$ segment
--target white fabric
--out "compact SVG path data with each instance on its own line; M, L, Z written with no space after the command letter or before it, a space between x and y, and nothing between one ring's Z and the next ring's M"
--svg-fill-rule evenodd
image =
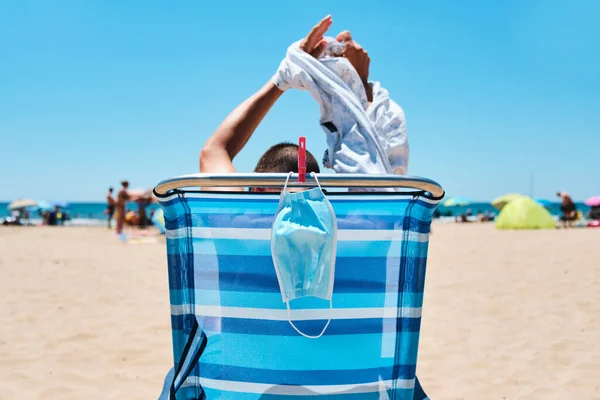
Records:
M407 174L409 151L404 113L400 106L390 99L388 91L381 86L379 82L370 82L373 89L373 100L369 108L363 84L356 71L347 59L339 56L343 45L332 38L325 38L328 42L327 50L318 60L299 49L300 41L292 44L273 79L274 84L282 90L291 89L308 90L320 104L321 114L320 122L326 134L328 146L324 160L325 167L333 168L337 173L351 173L382 174L386 173Z

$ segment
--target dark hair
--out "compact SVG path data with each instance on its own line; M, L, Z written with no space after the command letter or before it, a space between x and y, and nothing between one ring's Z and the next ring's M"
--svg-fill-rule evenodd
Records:
M109 192L113 192L113 188L111 187L109 187Z
M277 173L298 172L298 145L291 143L280 143L268 149L260 158L253 172L264 173ZM314 156L308 151L306 153L306 172L308 173L312 172L319 173L320 171L319 165Z

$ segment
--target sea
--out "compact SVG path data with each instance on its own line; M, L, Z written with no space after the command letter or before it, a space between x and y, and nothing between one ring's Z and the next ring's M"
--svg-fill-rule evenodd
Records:
M107 217L104 213L107 207L106 203L84 202L74 202L72 203L68 203L68 207L66 210L71 220L67 221L67 225L98 226L106 224ZM9 216L10 212L7 207L9 203L0 202L0 219ZM32 212L30 220L33 224L41 223L42 218ZM147 214L150 215L152 211L160 208L159 204L152 204L147 207ZM127 211L137 211L137 204L133 203L128 203L126 207Z
M106 223L106 217L103 212L106 210L106 203L84 202L69 203L67 211L71 218L70 225L78 225L91 226L102 225ZM443 217L454 217L466 213L469 209L475 215L480 212L483 213L487 212L498 214L498 211L490 203L482 202L477 203L472 203L468 206L452 207L445 207L441 204L438 209ZM9 203L5 202L0 202L0 219L10 215L10 213L7 207ZM551 214L555 216L560 215L560 203L552 203L548 208ZM589 207L581 203L576 203L578 210L585 214L589 211ZM146 209L149 216L153 210L157 210L161 207L157 204L152 204ZM127 205L127 210L137 211L137 206L134 202ZM32 223L41 222L41 218L39 218L35 215L31 215Z

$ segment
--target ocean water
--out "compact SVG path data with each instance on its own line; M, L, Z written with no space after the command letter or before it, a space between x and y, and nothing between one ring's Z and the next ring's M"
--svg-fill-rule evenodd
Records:
M98 224L102 221L106 221L106 216L103 214L106 208L106 203L81 202L69 203L68 212L71 218L79 220L79 224L86 224L86 220L90 224ZM475 216L478 213L487 211L498 214L498 211L489 203L482 202L480 203L473 203L468 206L454 207L447 208L441 205L437 208L443 216L455 216L463 214L470 209ZM9 203L4 203L0 202L0 218L6 217L10 214L7 208ZM560 203L554 203L548 209L552 215L560 215ZM589 207L581 203L577 203L577 209L581 211L585 214L589 211ZM152 204L146 209L149 216L152 211L161 208L156 204ZM127 210L137 211L137 206L134 202L127 205ZM36 219L36 215L31 215L32 219Z
M80 202L69 203L67 211L71 218L76 219L82 219L102 221L106 221L107 217L103 214L106 209L106 203ZM0 218L11 215L7 208L9 203L0 202ZM128 203L126 207L127 211L137 211L138 207L135 203ZM147 213L149 216L152 210L156 210L161 207L157 204L152 204L147 207ZM31 218L35 219L36 215L31 214Z

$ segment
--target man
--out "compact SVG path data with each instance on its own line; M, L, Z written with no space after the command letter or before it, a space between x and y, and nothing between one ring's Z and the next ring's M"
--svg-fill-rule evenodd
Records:
M200 171L204 173L231 173L236 172L232 162L234 158L244 147L260 123L275 103L283 93L270 79L260 90L242 103L230 113L204 145L200 155ZM268 149L260 158L253 172L287 173L291 171L298 172L297 166L298 146L291 143L280 143ZM338 35L337 40L344 43L344 50L343 54L355 68L363 83L369 104L372 100L372 89L368 82L370 58L367 53L359 44L352 40L350 32L344 31ZM322 38L332 23L331 16L327 16L318 23L303 40L299 48L317 58L325 51L327 42ZM314 156L307 150L307 173L314 172L319 173L319 165ZM241 188L228 188L225 190L244 190ZM254 189L262 192L266 189Z
M126 203L130 200L130 196L126 189L130 186L128 181L121 181L122 188L117 195L116 205L116 209L118 213L117 220L116 231L117 235L122 233L125 221L126 213Z
M244 147L260 123L275 103L283 93L270 79L260 90L243 102L230 113L204 145L200 155L200 171L204 173L236 173L232 162L234 158ZM291 143L279 143L268 149L260 158L253 172L287 173L291 171L298 172L297 164L298 146ZM356 70L362 81L369 105L373 99L373 93L372 88L368 83L370 59L367 52L357 43L352 38L350 32L344 31L337 36L337 40L344 43L343 56L347 58ZM323 37L332 23L331 16L327 16L314 26L301 43L300 48L317 59L325 50L327 44ZM319 165L314 156L307 150L306 159L306 173L319 172ZM415 385L415 392L414 399L422 399L426 398L417 378ZM210 188L214 190L232 190L241 191L243 188ZM254 189L258 191L269 191L269 189Z
M114 188L110 187L106 196L107 206L106 212L108 228L110 229L111 227L111 221L113 217L115 210L115 205L116 203L113 197L113 189Z

